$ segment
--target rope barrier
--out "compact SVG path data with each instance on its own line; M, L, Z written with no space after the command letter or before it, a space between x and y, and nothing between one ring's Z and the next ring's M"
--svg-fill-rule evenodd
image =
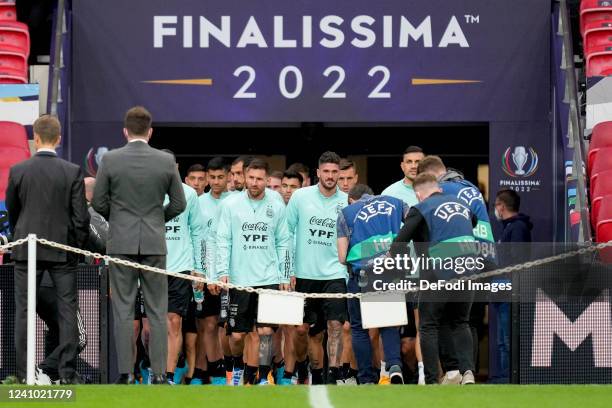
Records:
M85 256L130 267L141 270L212 285L216 285L224 289L233 289L250 293L265 294L279 294L298 297L316 299L358 299L362 297L363 293L303 293L291 291L284 291L269 289L256 289L252 287L238 285L211 280L203 276L196 276L173 272L163 269L140 264L134 262L116 258L54 242L43 238L35 238L39 244ZM448 281L451 283L463 280L478 280L502 275L511 272L518 272L538 266L563 260L579 255L585 255L612 246L612 241L600 243L576 250L540 259L489 271L470 276L465 276ZM0 251L4 251L26 243L28 239L24 238L0 247ZM380 294L385 292L370 292L370 296L374 293ZM404 292L417 292L417 289Z

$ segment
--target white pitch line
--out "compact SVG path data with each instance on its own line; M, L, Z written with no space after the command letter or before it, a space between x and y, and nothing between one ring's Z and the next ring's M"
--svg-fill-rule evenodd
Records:
M309 402L312 408L335 408L331 403L328 394L326 385L314 385L309 387Z

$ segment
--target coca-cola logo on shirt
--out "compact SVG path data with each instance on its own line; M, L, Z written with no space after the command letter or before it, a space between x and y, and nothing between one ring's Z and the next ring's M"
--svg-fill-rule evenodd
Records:
M266 232L268 229L268 224L264 222L251 223L245 222L242 226L242 231L262 231Z
M314 225L322 227L332 228L336 229L336 220L335 220L331 218L318 218L314 216L310 219L310 225Z

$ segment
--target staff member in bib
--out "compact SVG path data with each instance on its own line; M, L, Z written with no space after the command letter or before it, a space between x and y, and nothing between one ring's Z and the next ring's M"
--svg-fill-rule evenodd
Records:
M413 240L417 249L417 255L422 254L427 257L442 256L450 250L460 248L459 244L454 248L454 243L475 242L472 229L478 221L468 207L453 195L443 193L434 175L425 173L417 176L413 184L419 203L411 208L394 243L404 243ZM463 384L474 384L473 368L472 338L469 326L470 311L472 302L468 299L470 293L464 293L465 298L450 300L451 293L439 291L433 294L421 292L419 302L420 323L419 328L426 380L428 384L437 383L439 354L439 330L442 322L446 321L450 326L450 341L453 346L449 351L449 357L458 361L459 370L447 373L448 383ZM432 269L425 267L421 274L427 278L449 280L458 277L454 270L441 269L435 266ZM390 254L394 256L394 249L401 247L394 245Z
M348 291L352 293L360 293L359 279L360 273L367 261L386 253L392 241L400 230L402 221L408 211L409 206L400 199L388 196L374 196L372 190L366 185L358 184L349 191L348 201L350 205L342 210L338 217L338 254L340 262L344 264L350 263L352 267L348 283ZM361 313L359 299L349 299L348 304L352 333L352 342L358 365L358 379L360 384L375 384L378 380L372 366L372 349L368 332L362 326ZM380 330L388 372L392 384L403 384L400 353L400 336L398 327L387 327ZM386 241L388 245L380 245Z

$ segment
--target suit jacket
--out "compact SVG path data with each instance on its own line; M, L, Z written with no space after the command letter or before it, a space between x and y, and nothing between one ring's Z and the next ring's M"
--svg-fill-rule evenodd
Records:
M104 155L98 170L92 203L92 207L109 222L109 232L106 250L108 254L143 255L163 255L167 253L165 237L165 223L185 210L186 201L175 161L171 155L153 148L141 141L134 141L123 147L109 152ZM163 203L166 193L169 197L169 204L165 207Z
M83 174L79 166L60 159L56 154L49 152L40 152L31 158L15 165L10 169L8 186L6 192L6 205L9 215L9 222L13 235L13 241L25 238L31 232L39 237L76 247L83 248L87 241L89 233L89 216L84 191ZM46 246L37 245L37 259L43 261L64 262L68 260L66 252ZM27 261L27 244L14 248L12 258L18 261Z

